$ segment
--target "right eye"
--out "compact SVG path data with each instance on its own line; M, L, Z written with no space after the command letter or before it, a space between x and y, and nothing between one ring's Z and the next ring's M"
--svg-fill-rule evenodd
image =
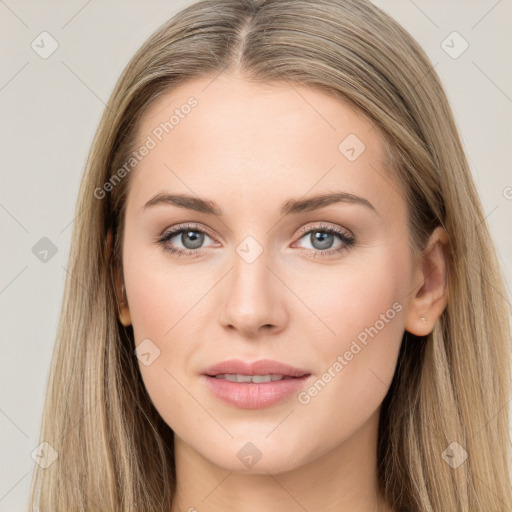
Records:
M163 249L173 254L181 256L194 255L201 252L199 249L202 245L204 243L205 237L211 238L206 232L193 226L181 225L166 232L157 240L163 247ZM183 248L175 247L176 243L181 243ZM174 238L176 241L172 242Z

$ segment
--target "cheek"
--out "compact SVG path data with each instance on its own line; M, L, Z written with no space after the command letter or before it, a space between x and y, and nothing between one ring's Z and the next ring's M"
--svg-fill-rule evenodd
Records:
M291 278L296 293L317 317L316 323L319 339L332 339L332 343L326 344L337 350L342 349L361 333L360 339L364 339L365 329L369 329L376 324L379 331L387 331L394 329L395 334L399 332L403 325L399 312L404 308L404 298L407 292L407 259L399 257L395 252L382 247L381 250L368 251L367 255L357 256L336 268L332 267L317 273L310 272L310 278L306 279L298 273ZM311 326L315 325L311 319ZM295 320L300 323L300 319Z
M136 250L131 251L127 240L123 269L126 285L130 312L136 347L145 342L152 359L157 354L150 365L145 365L143 359L139 357L139 368L145 385L154 405L166 421L174 418L170 412L190 409L191 405L190 397L181 385L187 386L186 380L192 370L189 364L194 353L207 335L206 331L197 326L211 325L205 315L210 314L206 310L209 298L208 292L214 287L216 279L205 266L203 272L193 265L186 265L181 269L170 264L165 256L157 251L144 249L141 242Z
M185 313L182 307L187 291L182 289L179 282L175 279L171 280L166 273L152 269L147 265L134 266L134 270L128 272L125 276L129 300L129 306L136 342L143 338L150 337L161 340L177 321L177 315Z
M192 266L186 265L182 268L172 265L168 260L162 250L144 246L144 241L134 241L131 245L137 249L129 251L129 239L125 251L127 255L124 259L124 273L131 317L136 341L138 342L147 337L163 341L173 336L173 332L181 329L190 319L187 314L197 315L197 304L203 294L207 292L207 283L198 270Z
M193 294L195 300L191 297L192 293L180 280L180 276L169 276L169 272L154 266L126 261L125 274L135 345L139 347L138 364L142 379L152 403L166 423L175 427L176 411L189 410L192 406L190 398L182 386L186 386L183 378L193 345L190 341L193 336L193 332L186 333L189 309L191 315L197 314L191 307L198 301L197 291ZM149 353L149 365L143 358L144 353Z
M366 260L362 257L354 264L342 265L334 278L332 273L324 277L316 275L315 279L302 285L298 293L317 315L315 334L319 341L314 348L314 359L323 363L319 367L319 382L304 395L301 403L311 408L309 413L323 415L326 410L346 424L349 417L357 424L376 409L384 397L393 376L404 330L404 317L408 270L406 256L402 257L393 250L376 251Z

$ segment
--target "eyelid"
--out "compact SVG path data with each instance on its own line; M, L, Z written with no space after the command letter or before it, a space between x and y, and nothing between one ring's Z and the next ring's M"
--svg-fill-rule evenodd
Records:
M302 235L307 232L316 230L320 231L325 229L326 230L332 230L336 232L339 232L343 234L348 238L355 238L352 232L346 228L335 225L331 225L325 222L319 221L318 224L313 223L313 225L307 224L299 229L298 234Z
M187 231L185 230L202 232L208 235L210 238L215 239L215 237L209 229L202 225L197 223L181 223L164 229L159 236L159 238L166 237L169 233L175 235L182 231Z

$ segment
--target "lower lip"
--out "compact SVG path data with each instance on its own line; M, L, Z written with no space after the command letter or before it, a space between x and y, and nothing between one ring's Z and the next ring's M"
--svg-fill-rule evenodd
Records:
M311 375L306 375L302 377L283 379L283 380L264 383L239 383L203 375L211 392L220 399L234 406L245 409L258 409L271 406L287 398L300 390Z

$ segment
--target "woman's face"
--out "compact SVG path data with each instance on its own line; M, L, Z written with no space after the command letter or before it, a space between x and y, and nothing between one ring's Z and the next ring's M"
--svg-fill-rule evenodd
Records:
M362 453L373 453L379 408L393 377L416 273L408 236L406 203L384 165L384 143L371 124L340 101L318 90L296 85L253 85L239 76L196 79L160 97L141 120L136 148L138 164L129 177L123 256L123 274L141 373L152 403L174 432L177 445L225 469L258 473L287 471L343 448L355 454L347 459L352 465ZM294 367L297 373L271 366L211 368L233 358L248 364L266 359ZM264 382L231 382L239 374L286 376L280 381Z

